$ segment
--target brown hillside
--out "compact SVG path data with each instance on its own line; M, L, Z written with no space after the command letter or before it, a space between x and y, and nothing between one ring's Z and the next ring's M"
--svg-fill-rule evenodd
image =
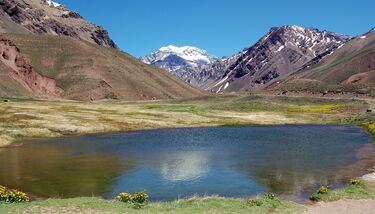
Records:
M191 97L204 94L202 90L192 87L166 71L143 63L131 56L118 50L101 46L64 36L9 35L0 36L2 43L0 47L0 76L0 96L27 96L81 100L119 99L128 100L140 100L163 99L183 97Z

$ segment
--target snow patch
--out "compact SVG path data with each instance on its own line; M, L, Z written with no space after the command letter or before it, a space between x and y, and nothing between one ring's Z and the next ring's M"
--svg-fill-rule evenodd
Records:
M296 31L304 32L305 30L305 28L295 25L291 26L292 29Z
M223 86L222 86L215 92L218 93L221 91L221 90Z
M54 7L58 7L62 5L60 4L50 0L46 0L46 2L49 6Z
M367 37L365 36L362 36L358 38L362 39L365 39Z
M279 52L285 48L285 46L283 45L281 46L280 46L276 52Z
M227 76L214 85L214 87L215 87L221 84L226 80L228 79L228 76Z
M224 90L230 85L230 84L231 83L227 82L224 87Z

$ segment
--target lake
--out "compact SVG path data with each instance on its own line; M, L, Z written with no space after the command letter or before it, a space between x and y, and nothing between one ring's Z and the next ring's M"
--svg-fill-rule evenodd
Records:
M321 185L340 186L361 173L374 162L374 150L370 135L358 127L337 125L287 125L281 126L225 127L165 129L70 137L24 142L23 146L0 149L0 184L17 188L40 196L64 198L82 196L99 196L111 199L121 192L131 192L144 191L150 195L153 201L161 200L166 201L193 196L218 195L228 197L246 197L269 192L273 192L293 200L305 198Z

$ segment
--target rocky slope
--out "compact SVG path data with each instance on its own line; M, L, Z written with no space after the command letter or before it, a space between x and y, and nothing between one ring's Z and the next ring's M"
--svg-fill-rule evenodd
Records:
M197 77L202 66L210 64L218 60L218 58L210 54L206 51L198 48L189 46L179 47L174 46L170 45L170 46L160 48L160 49L140 59L145 63L154 65L167 70L181 79L185 81L195 85L199 85Z
M90 23L76 12L70 10L63 5L49 0L0 0L0 33L28 33L40 35L63 35L87 41L106 47L117 48L117 46L109 36L107 30L100 26Z
M351 38L348 36L319 30L312 28L304 28L297 26L285 26L277 28L273 28L253 46L231 57L223 59L203 68L201 78L205 79L212 79L209 81L206 80L203 86L206 89L215 92L245 91L261 89L268 85L274 79L300 69L307 63L315 64L341 46ZM211 78L206 76L211 74Z
M278 88L287 91L312 91L324 93L343 93L344 91L348 92L363 93L367 94L375 90L374 86L375 80L375 31L371 31L363 35L358 36L345 43L341 48L335 50L332 54L328 55L319 62L318 63L314 63L310 66L305 66L300 70L284 76L272 82L267 88Z

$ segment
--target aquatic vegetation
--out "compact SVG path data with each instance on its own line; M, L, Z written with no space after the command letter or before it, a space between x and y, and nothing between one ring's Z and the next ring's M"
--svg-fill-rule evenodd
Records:
M24 193L20 191L16 190L10 190L3 186L0 186L0 201L10 203L14 203L29 202L29 197Z

